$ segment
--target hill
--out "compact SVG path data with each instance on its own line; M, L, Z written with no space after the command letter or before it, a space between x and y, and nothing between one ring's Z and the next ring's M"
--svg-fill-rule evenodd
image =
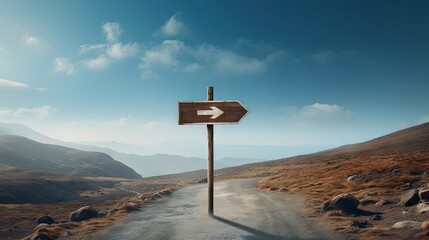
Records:
M88 152L60 146L56 145L44 144L23 137L11 135L0 135L0 166L5 167L10 167L19 169L43 171L61 174L67 174L84 177L113 177L134 179L135 178L142 178L135 171L121 163L116 161L107 154L96 152Z
M109 155L114 159L130 167L140 174L145 177L157 176L206 169L207 165L207 160L203 158L193 157L186 157L178 155L166 154L140 155L119 152L105 146L120 146L120 149L135 149L140 146L134 145L129 145L115 142L103 143L95 143L101 145L81 144L66 142L51 138L21 124L5 123L0 123L0 135L16 135L21 136L43 143L59 145L84 151L105 153ZM249 163L262 161L261 159L247 158L222 158L215 160L215 168L217 169Z
M405 193L421 189L427 186L429 179L429 122L365 142L341 147L311 154L225 169L216 172L218 179L241 177L254 177L258 176L267 177L258 184L259 188L265 190L300 194L305 196L306 204L314 209L315 216L326 217L337 225L337 230L350 234L359 234L359 239L412 239L420 231L416 229L391 229L393 224L400 221L427 221L429 212L420 213L417 206L405 206L400 203ZM322 209L322 203L342 193L351 194L360 201L360 214L344 214L336 212L324 213Z

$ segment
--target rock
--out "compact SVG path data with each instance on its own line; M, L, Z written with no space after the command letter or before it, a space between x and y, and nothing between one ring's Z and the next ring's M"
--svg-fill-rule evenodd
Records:
M426 188L421 189L418 193L419 198L422 200L429 200L429 187L424 187Z
M375 203L376 206L380 206L390 204L394 202L387 200L381 200Z
M46 216L42 216L36 219L37 224L45 223L48 224L52 224L54 223L54 219L49 216L45 215Z
M420 229L421 225L421 222L413 221L400 221L402 222L398 222L393 225L392 228L407 228Z
M65 231L63 234L64 237L67 237L72 235L73 234L69 231Z
M424 213L429 212L429 203L425 202L423 202L419 203L416 207L416 211L421 214Z
M412 189L408 191L401 197L400 204L404 206L411 206L419 203L420 199L417 191L418 190Z
M421 228L425 230L429 230L429 221L424 221L421 226Z
M350 181L348 182L353 181L357 178L357 175L351 175L353 176L349 176L347 179L347 181Z
M40 233L35 235L29 240L53 240L52 238L47 235L43 233Z
M380 215L374 215L370 217L370 220L376 220L377 221L382 220L382 216Z
M38 230L44 228L49 228L50 225L46 223L40 223L42 224L38 224L34 229L34 230Z
M121 210L127 212L138 211L139 209L137 205L136 204L128 203L129 204L125 204L120 207L119 206L119 210Z
M70 215L70 220L73 221L84 221L89 219L94 218L98 216L98 212L91 206L85 206L83 207L82 207L76 211L72 212Z
M325 211L335 210L339 210L345 212L353 212L357 210L357 206L359 205L359 200L354 197L353 195L345 193L344 193L334 197L333 199L325 201L323 204L322 209Z
M199 182L196 182L200 184L201 183L207 183L207 178L203 178L197 181Z

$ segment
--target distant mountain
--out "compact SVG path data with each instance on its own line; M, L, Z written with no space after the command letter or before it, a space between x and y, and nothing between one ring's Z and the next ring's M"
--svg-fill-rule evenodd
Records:
M143 156L131 154L116 153L112 153L112 156L134 169L145 177L172 174L185 172L198 170L207 168L207 160L202 158L192 157L185 157L177 155L159 154L152 155L148 156ZM223 168L229 166L222 163L215 161L215 169Z
M13 135L22 136L35 141L48 144L52 144L63 145L61 141L51 138L36 131L26 126L21 124L9 123L0 123L0 135Z
M78 176L104 177L135 178L142 178L134 170L115 160L107 154L98 152L88 152L51 144L43 144L24 137L12 135L0 135L0 166L3 167L32 170L44 171L49 172L67 174Z
M101 152L109 155L114 159L119 161L132 168L144 177L172 174L203 169L207 169L207 159L195 157L186 157L178 155L162 154L142 155L122 153L112 149L117 147L120 149L132 151L137 151L138 148L142 148L141 146L124 144L123 143L113 142L89 143L81 144L65 142L51 138L20 124L0 123L0 136L5 134L22 136L39 142L64 146L85 151ZM260 159L248 158L233 158L228 157L215 160L215 168L218 169L250 163L264 161ZM90 144L97 144L95 146Z

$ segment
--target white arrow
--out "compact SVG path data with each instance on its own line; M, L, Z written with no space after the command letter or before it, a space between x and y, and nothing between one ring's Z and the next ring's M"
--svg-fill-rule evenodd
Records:
M223 111L218 108L214 106L209 107L213 110L197 110L197 115L213 115L209 118L211 119L215 119L217 118L224 113Z

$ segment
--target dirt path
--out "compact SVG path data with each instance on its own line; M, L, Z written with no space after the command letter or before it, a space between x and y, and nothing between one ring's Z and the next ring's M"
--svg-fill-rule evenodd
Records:
M325 229L320 225L316 225L305 217L304 206L297 197L265 192L255 189L257 179L241 179L216 182L215 187L215 218L207 217L207 185L196 185L179 190L166 199L157 202L145 208L140 212L133 214L120 225L110 228L99 239L189 239L318 239L343 239L332 232Z

